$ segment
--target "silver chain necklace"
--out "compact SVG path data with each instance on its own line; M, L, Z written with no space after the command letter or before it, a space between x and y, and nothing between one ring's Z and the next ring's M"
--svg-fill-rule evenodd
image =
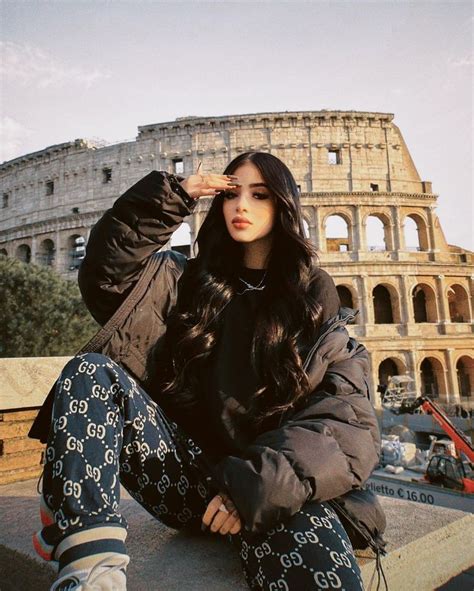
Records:
M263 283L266 277L267 273L267 271L266 270L263 276L258 285L253 285L249 283L240 277L239 276L239 280L243 282L247 287L246 289L245 289L241 292L237 292L236 291L237 295L242 295L247 292L250 291L255 291L253 290L260 291L262 290L266 287Z

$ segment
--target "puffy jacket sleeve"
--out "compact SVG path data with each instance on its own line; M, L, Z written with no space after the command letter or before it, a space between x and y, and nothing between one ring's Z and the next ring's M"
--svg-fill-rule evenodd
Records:
M86 255L79 270L79 286L84 300L94 318L101 324L105 324L131 291L149 257L165 245L186 216L190 215L196 203L178 182L184 178L164 171L152 171L136 183L117 199L113 205L92 228L86 249Z
M338 361L330 363L322 381L300 408L295 410L278 428L259 435L240 457L227 456L215 466L215 477L224 490L232 497L244 522L245 529L256 533L265 531L297 512L306 501L324 501L341 495L365 482L377 464L380 452L380 435L377 421L366 387L369 364L367 350L352 338L346 343L351 356L343 359L340 351Z

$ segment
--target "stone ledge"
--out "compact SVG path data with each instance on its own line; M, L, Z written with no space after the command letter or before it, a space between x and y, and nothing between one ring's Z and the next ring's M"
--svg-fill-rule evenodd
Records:
M0 484L0 523L0 543L38 560L32 548L31 534L40 527L36 481L41 472L40 462L42 446L25 436L40 406L69 357L35 358L0 359ZM123 512L130 524L129 549L132 559L129 571L129 591L180 591L184 589L192 591L225 591L247 589L235 550L224 538L211 536L198 537L169 529L154 519L125 493L121 505ZM474 563L474 548L467 543L468 533L474 524L474 517L459 511L380 497L387 515L388 527L387 531L388 553L382 560L390 591L399 591L415 588L419 591L431 591ZM375 560L359 557L364 581L367 586L374 572Z
M42 466L44 446L38 440L30 439L28 433L38 410L20 410L10 411L0 411L0 485L28 479L40 474Z
M19 481L34 477L41 473L41 465L43 454L43 446L39 441L28 438L28 433L41 405L46 397L51 387L70 357L49 357L45 358L0 358L0 485Z
M21 409L32 409L41 406L50 389L70 357L35 357L33 358L0 358L0 412L8 410Z
M199 537L171 530L153 518L124 492L121 504L122 511L129 523L128 549L131 556L128 578L128 591L203 591L235 591L248 589L244 581L238 556L234 548L223 538L210 535ZM388 527L386 534L388 555L381 560L390 591L404 591L415 588L419 591L431 591L474 563L474 547L467 542L474 523L474 516L459 511L381 497L381 502L387 514ZM35 479L24 482L0 486L0 544L37 559L31 544L31 534L40 527ZM375 568L375 560L360 559L364 583L367 588Z

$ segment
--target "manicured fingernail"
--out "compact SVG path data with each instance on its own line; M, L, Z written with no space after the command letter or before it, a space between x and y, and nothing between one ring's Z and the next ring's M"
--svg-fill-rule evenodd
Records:
M207 527L203 522L201 525L201 529L203 532L206 531Z

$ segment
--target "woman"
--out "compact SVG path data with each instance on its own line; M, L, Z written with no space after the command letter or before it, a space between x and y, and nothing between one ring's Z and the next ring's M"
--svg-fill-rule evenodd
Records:
M142 506L169 527L217 532L237 546L249 589L363 589L351 543L374 547L385 520L375 498L361 488L378 461L380 446L378 427L367 393L368 355L364 347L348 336L345 326L355 311L341 307L333 279L316 265L314 248L304 236L297 184L285 164L269 153L248 152L236 157L221 175L192 175L186 178L154 170L124 193L93 228L79 275L80 289L91 312L104 328L65 368L30 433L44 440L49 427L41 510L43 529L35 537L35 547L46 558L59 560L59 576L52 590L79 589L88 584L98 589L125 589L126 551L126 522L118 511L119 480ZM203 195L215 197L197 236L199 252L194 260L161 248ZM360 509L350 512L352 493L359 494L354 504ZM361 517L367 529L356 528Z

